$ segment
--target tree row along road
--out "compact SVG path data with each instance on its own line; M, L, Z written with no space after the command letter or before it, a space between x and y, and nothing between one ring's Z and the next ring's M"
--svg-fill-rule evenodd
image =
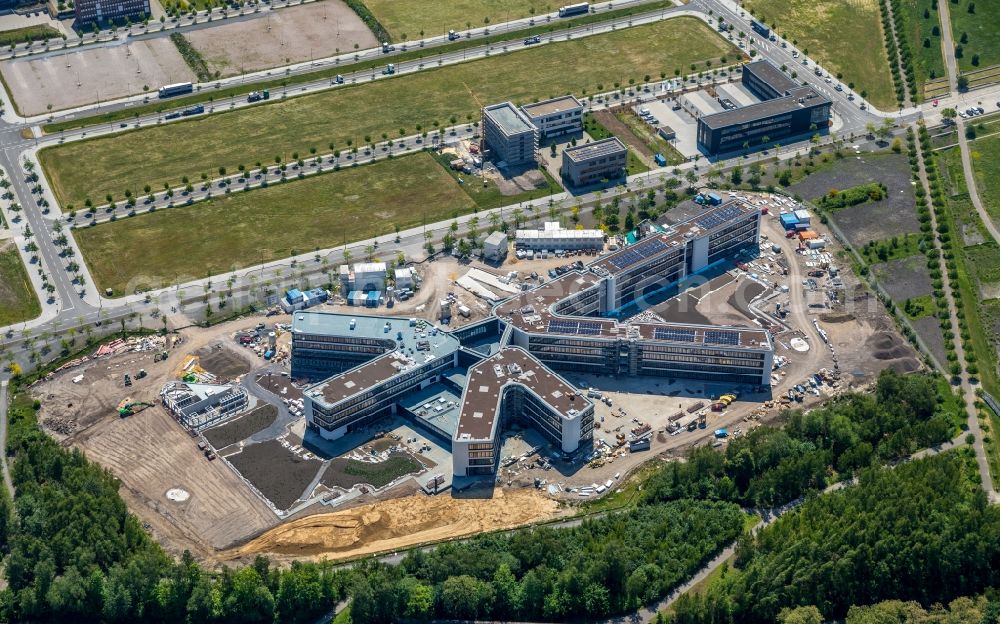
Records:
M971 200L982 222L995 242L1000 244L1000 231L984 206L979 195L968 143L965 133L965 120L958 116L956 131L964 175ZM958 77L959 73L955 51L948 2L943 2L939 8L942 32L941 45L949 80L950 87L954 93L958 93Z
M966 405L969 431L975 436L974 448L983 486L992 502L997 502L1000 498L995 490L986 454L982 431L979 424L976 393L970 381L962 340L954 340L957 361L962 366L961 387ZM979 196L963 120L959 117L957 131L965 180L971 200L981 220L995 242L1000 243L1000 232L983 205ZM939 2L938 6L943 36L941 46L952 92L958 93L958 69L952 37L949 2ZM961 335L955 303L955 292L947 271L944 256L939 259L949 312L952 334L957 337ZM928 202L931 196L922 149L917 149L922 182ZM940 248L935 210L932 205L931 216L936 245Z
M142 297L129 297L124 300L104 301L93 287L91 279L81 291L84 299L69 282L56 280L58 299L72 309L68 311L46 307L42 317L23 325L31 328L29 335L36 336L53 331L57 325L64 328L83 325L106 318L126 318L130 312L150 313L157 310L167 314L168 301L175 301L175 294L171 294L172 288L151 294L160 304L143 302ZM12 172L20 169L18 154L31 144L16 138L17 129L8 126L4 135L12 137L11 146L0 153ZM655 178L666 172L654 172L630 178L630 187L625 189L610 189L605 193L606 197L655 184ZM213 277L214 281L196 280L186 286L196 290L207 288L206 292L215 292L232 277L242 281L236 274ZM770 46L761 52L766 57L780 55L771 60L782 62L782 55L789 55L795 48L783 49L778 46ZM290 258L259 267L261 275L265 276L279 267L289 267ZM25 202L24 209L31 219L40 218L40 211L29 202ZM447 229L448 221L432 225L430 230L442 233ZM845 93L833 93L834 98L843 99L837 106L844 107L849 105ZM733 15L727 15L727 20L741 28L744 20ZM50 238L46 236L38 236L41 247L52 246ZM357 258L357 250L365 245L364 241L350 246ZM686 7L704 11L699 0ZM419 236L414 238L417 255L422 242ZM722 3L711 2L710 5L722 9L729 9ZM681 169L693 168L693 163L685 163ZM805 78L811 82L816 82L811 74ZM30 199L30 193L21 191L24 197ZM461 217L458 222L464 223L469 217ZM577 198L585 203L593 198ZM553 197L553 201L560 201L563 197ZM47 184L43 175L42 180L43 188ZM323 250L324 255L334 250ZM919 115L918 111L906 114ZM45 231L36 227L35 232ZM735 159L729 164L741 162ZM240 289L241 285L237 283L235 288ZM543 202L532 202L537 206ZM708 19L702 14L702 20ZM51 192L46 193L51 199ZM104 309L99 307L106 303Z
M195 94L165 101L156 100L155 95L143 94L75 107L49 114L20 117L13 113L13 107L8 107L5 115L11 122L30 123L57 123L76 120L85 125L97 125L111 121L130 119L130 115L115 115L136 107L141 116L151 109L189 106L196 102L204 103L216 93L222 99L231 97L236 102L252 90L268 87L275 91L310 91L332 87L331 80L336 74L343 74L347 83L381 78L380 69L392 61L397 65L399 73L439 62L448 63L485 56L484 51L494 52L522 46L523 33L539 33L543 43L561 40L568 35L573 37L606 31L605 26L621 27L630 25L630 20L639 20L658 15L662 18L670 14L692 13L682 5L674 6L667 0L628 0L595 7L593 14L561 20L556 14L516 20L483 29L464 31L454 41L444 35L394 46L394 50L386 53L379 47L232 76L195 85ZM670 5L643 12L647 5ZM135 39L147 39L159 35L145 35ZM503 39L508 33L517 38ZM641 13L631 16L632 9Z
M401 128L430 127L434 122L456 123L458 119L476 116L483 102L551 95L582 81L562 73L554 55L543 76L509 91L493 77L485 78L480 72L492 68L507 76L517 75L519 68L513 56L493 60L480 60L481 66L465 65L425 73L413 72L383 81L380 73L373 83L370 77L345 89L270 102L260 109L239 108L217 115L195 115L174 124L150 127L156 116L139 122L143 127L83 145L77 142L55 145L68 137L54 136L39 144L52 147L41 154L47 175L61 202L79 206L87 197L96 198L123 192L123 184L135 193L146 184L179 183L181 177L224 166L234 170L243 157L268 162L275 153L285 156L336 140L341 146L348 141L361 142L364 137L396 132ZM642 21L645 39L666 34L668 43L658 44L665 47L683 43L682 33L704 34L708 27L691 16L684 16L676 29L662 21L659 13L644 20L632 20L637 28ZM684 62L712 61L715 65L733 49L721 40L713 40L683 53ZM413 101L408 100L409 89L434 89L443 80L461 89L459 94L444 90ZM607 32L595 45L602 50L627 40L629 33L620 28L618 33ZM589 71L596 81L621 79L616 70L623 64L620 59L613 69ZM523 52L526 61L544 59L548 53L543 47ZM582 38L566 44L566 53L591 48ZM89 158L93 167L86 174L73 164L81 157ZM653 68L664 69L647 53L645 69L652 80ZM146 149L144 160L130 159L125 155ZM240 145L230 138L245 133ZM469 92L466 83L471 81L476 90ZM83 130L68 139L83 138ZM555 79L552 84L543 81L544 76Z
M957 359L962 368L960 386L967 415L967 425L970 432L974 437L974 448L982 486L991 501L996 502L997 498L987 461L982 432L979 426L975 390L970 382L965 363L964 347L961 340L954 340L954 347ZM934 232L934 244L938 254L938 267L941 274L949 315L950 330L954 336L962 336L955 303L955 288L949 275L942 242L939 236L937 214L931 202L932 196L921 144L919 137L919 127L913 127L917 143L917 157L920 181L925 193L924 201L929 205L932 231Z

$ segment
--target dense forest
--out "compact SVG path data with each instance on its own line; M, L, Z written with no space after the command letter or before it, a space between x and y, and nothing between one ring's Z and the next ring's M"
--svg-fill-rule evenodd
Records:
M735 560L739 570L701 596L685 596L677 602L673 621L678 624L775 621L783 608L813 605L826 619L846 616L851 605L865 605L889 598L917 601L925 605L948 602L952 597L978 593L1000 582L1000 508L991 507L979 484L973 456L968 447L890 468L864 470L857 485L806 501L796 512L784 516L752 538L741 539Z
M904 457L916 449L948 439L956 433L953 398L936 377L884 373L872 395L848 395L810 413L788 412L783 430L764 426L732 442L725 454L701 447L684 462L673 462L653 473L637 506L566 528L543 528L486 536L408 555L398 567L368 562L349 569L325 564L297 564L286 570L275 569L264 557L240 569L205 570L186 554L178 563L167 556L128 512L113 476L77 452L64 449L38 430L33 403L22 392L11 409L8 448L17 494L14 505L0 494L0 543L8 584L0 593L0 619L12 622L311 622L348 597L355 623L480 617L575 621L628 611L662 596L743 531L746 517L738 505L772 505L788 501L861 470L863 484L836 495L820 497L740 547L740 571L705 601L686 601L679 616L698 623L720 612L742 615L730 621L776 618L785 607L816 605L823 615L846 614L848 606L891 597L928 604L980 591L992 582L992 563L998 552L993 510L981 509L971 483L962 480L959 460L921 462L883 473L868 468ZM848 562L882 572L880 583L858 575ZM935 575L953 574L944 584ZM798 608L787 617L807 615Z
M731 501L754 507L770 507L784 504L809 492L821 490L831 483L869 466L898 460L918 450L949 440L957 434L955 400L936 377L916 375L903 376L886 370L880 375L873 394L848 393L810 412L795 411L787 412L783 428L759 427L745 436L731 440L723 454L704 446L689 453L688 461L671 463L650 478L644 491L645 501L652 502L688 498Z
M352 617L356 624L396 621L401 618L483 619L546 621L574 621L630 611L667 593L742 532L745 516L735 504L687 500L655 505L585 521L577 527L556 529L542 528L499 536L483 536L466 543L447 544L428 552L414 552L404 559L400 568L383 567L353 589Z

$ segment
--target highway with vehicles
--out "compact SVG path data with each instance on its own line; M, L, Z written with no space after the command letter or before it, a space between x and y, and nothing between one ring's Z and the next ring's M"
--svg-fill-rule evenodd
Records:
M550 13L486 27L456 32L453 39L446 34L414 41L395 43L386 51L380 46L238 75L193 85L195 92L209 94L214 90L265 83L294 76L307 76L342 67L345 86L383 78L381 66L357 70L358 65L381 61L395 64L397 74L475 59L524 47L524 39L516 33L531 27L561 24L558 13ZM574 26L572 21L566 21L568 28L539 36L539 43L547 43L607 32L620 28L647 23L681 15L701 16L700 13L685 11L685 5L642 12L643 6L657 0L619 0L593 6L593 15L626 9L635 9L634 15ZM131 108L159 101L154 93L144 93L27 117L19 116L12 106L5 106L4 120L31 124L64 121ZM274 90L276 96L295 95L323 90L338 86L331 76L324 77ZM216 108L230 104L237 106L246 104L246 94L218 100ZM396 62L395 57L425 49L429 54L422 59ZM492 39L505 33L512 33L511 39L475 45L476 41L488 37ZM129 35L128 39L137 41L163 36L159 31L146 34ZM155 114L131 120L131 124L161 119L163 115ZM454 44L446 51L434 55L434 48ZM191 28L207 28L218 24L204 22ZM261 16L249 14L235 19L253 19ZM62 54L62 49L43 53L50 55ZM461 43L462 49L453 49ZM168 107L171 101L163 100Z

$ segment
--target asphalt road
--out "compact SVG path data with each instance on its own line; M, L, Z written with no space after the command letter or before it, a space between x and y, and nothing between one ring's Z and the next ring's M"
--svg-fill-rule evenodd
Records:
M25 179L22 161L44 145L122 130L118 123L36 139L25 139L21 133L32 124L9 120L9 107L0 128L0 166L9 173L16 200L24 208L17 219L11 219L15 234L22 235L25 223L30 226L39 249L36 255L56 290L51 298L43 292L43 312L39 318L1 330L15 359L24 366L31 366L31 352L43 352L45 343L51 348L58 343L57 335L69 328L94 327L99 323L127 321L136 324L135 314L148 318L162 314L175 323L188 324L189 318L200 319L203 306L199 298L207 291L232 290L234 306L258 297L262 283L272 282L275 289L289 282L290 268L315 275L323 272L323 263L314 260L312 253L207 279L177 276L173 285L145 295L132 295L116 299L105 299L97 290L83 265L81 269L85 284L74 284L61 248L53 243L52 224L62 217L43 175L39 181L52 208L46 215ZM683 14L709 19L709 10L740 29L751 33L747 19L739 15L739 9L726 0L694 0L685 6L649 12L627 19L578 27L560 34L559 38L584 36ZM848 100L846 92L839 92L809 71L802 77L832 97L840 122L839 135L861 134L869 118L887 114L862 110ZM403 251L409 258L422 257L426 231L439 241L450 224L450 220L403 232L397 244L390 235L374 241L381 250L388 246ZM661 169L629 178L626 188L615 187L602 192L603 202L615 194L658 186L667 171ZM577 203L588 206L597 198L593 193L571 198L564 193L520 205L523 210L531 206L545 211L550 199L563 209ZM778 64L790 64L792 49L774 43L757 41L758 57L769 58ZM441 63L456 62L502 50L502 43L442 55ZM334 265L343 261L343 246L320 251L319 257ZM400 72L418 71L436 63L427 60L400 63ZM364 257L364 249L372 240L347 244L353 258ZM243 97L214 103L215 110L247 105ZM383 79L370 71L345 76L345 81ZM326 79L295 88L316 90L332 88ZM809 147L807 140L781 150L786 156ZM173 198L154 200L158 206L188 200L176 191ZM676 168L682 173L690 169L706 173L690 161ZM406 138L403 150L417 149L416 137ZM157 123L158 114L139 118L138 124ZM724 167L745 163L740 157L719 163ZM71 235L68 246L76 251L76 262L84 264ZM22 253L31 268L32 254ZM459 218L460 226L467 222L473 215ZM642 93L635 101L656 96ZM514 39L515 48L524 47L520 39ZM477 215L485 224L488 212ZM193 200L206 191L195 190ZM509 214L513 206L499 211ZM907 114L919 117L919 110ZM144 208L141 198L137 211Z

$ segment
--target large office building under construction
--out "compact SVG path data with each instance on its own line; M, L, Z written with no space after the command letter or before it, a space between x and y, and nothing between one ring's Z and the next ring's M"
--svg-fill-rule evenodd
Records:
M769 386L774 350L769 332L761 328L621 320L647 296L676 289L683 280L757 247L761 213L741 201L730 201L591 263L585 270L568 272L554 280L496 304L492 317L448 333L421 320L309 312L295 312L292 325L292 377L313 382L304 392L308 427L326 439L336 439L390 414L404 415L451 443L455 476L491 475L496 471L502 430L516 420L536 429L566 455L591 446L593 438L594 405L557 372L561 370L635 376L651 376L758 387Z

